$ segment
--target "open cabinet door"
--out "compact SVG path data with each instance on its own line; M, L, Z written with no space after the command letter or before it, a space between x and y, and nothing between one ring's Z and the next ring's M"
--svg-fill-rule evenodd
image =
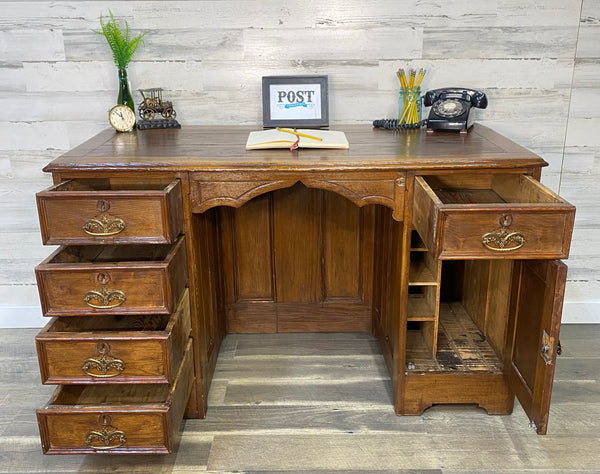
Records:
M509 384L532 423L538 434L546 434L556 357L559 343L559 332L567 270L567 266L563 262L556 260L521 260L516 262L515 267L510 316L507 335L507 347L505 365L505 372Z

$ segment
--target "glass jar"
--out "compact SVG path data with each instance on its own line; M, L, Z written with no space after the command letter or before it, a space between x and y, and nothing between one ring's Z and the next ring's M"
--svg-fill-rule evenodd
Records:
M421 122L422 102L420 87L404 87L400 89L398 109L398 125L417 125Z

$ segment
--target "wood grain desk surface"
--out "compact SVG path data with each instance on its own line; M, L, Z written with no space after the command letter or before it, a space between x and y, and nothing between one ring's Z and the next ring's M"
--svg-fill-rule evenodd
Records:
M399 132L374 128L369 125L332 126L332 130L344 131L350 144L349 150L303 149L293 151L282 149L245 151L245 145L249 132L259 128L247 126L184 126L180 129L134 131L130 133L117 133L109 128L50 163L44 170L48 172L58 172L68 170L132 170L182 171L242 169L263 170L321 170L344 169L376 170L500 168L536 168L548 165L541 157L486 127L477 124L466 134L442 132L428 133L424 129Z

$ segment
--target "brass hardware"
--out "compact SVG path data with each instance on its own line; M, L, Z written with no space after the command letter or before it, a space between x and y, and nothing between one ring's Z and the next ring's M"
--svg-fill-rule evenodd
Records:
M552 359L553 355L554 339L553 337L552 339L544 329L542 336L541 351L541 355L546 365L550 365L553 361Z
M104 273L102 272L97 275L97 280L100 284L104 285L108 284L111 280L111 277L109 273Z
M101 291L91 290L84 295L84 302L90 307L98 309L109 309L117 307L124 303L126 299L126 295L121 290L109 290L104 285Z
M508 214L505 214L500 217L499 222L502 227L508 227L512 224L513 218L512 216Z
M98 217L93 218L88 220L83 227L83 230L88 234L94 236L110 236L118 234L126 228L126 223L120 218L111 216L107 214L103 214Z
M96 207L99 212L103 213L107 212L110 208L111 203L107 200L105 200L101 199L97 201L97 203Z
M110 415L100 415L98 421L102 428L101 430L94 430L90 431L86 434L85 445L97 450L109 450L121 447L126 443L127 438L124 432L116 429L111 425L112 421ZM94 442L100 442L100 445L93 445ZM110 444L115 440L118 444Z
M518 232L511 232L505 227L504 227L497 231L484 234L481 239L483 245L490 250L497 252L507 252L516 250L522 247L526 242L526 241L522 233Z
M110 351L110 344L103 342L97 344L96 349L100 358L89 358L85 360L82 366L82 370L85 374L95 378L111 378L119 375L125 370L125 363L121 360L113 357L108 354ZM112 370L117 371L114 373L107 373ZM95 369L95 372L90 371Z

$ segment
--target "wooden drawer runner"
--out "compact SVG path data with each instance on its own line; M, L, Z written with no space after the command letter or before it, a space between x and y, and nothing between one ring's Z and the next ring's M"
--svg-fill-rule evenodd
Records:
M187 288L175 311L170 315L107 316L99 318L53 318L43 330L36 336L36 343L42 380L44 384L112 383L171 383L181 362L191 331L189 297Z
M186 250L184 236L181 236L174 245L157 245L71 246L61 247L36 268L36 276L43 314L47 316L80 316L106 314L171 314L187 284L187 269Z
M66 181L46 189L36 195L43 244L98 244L121 243L172 243L183 230L183 216L181 196L181 183L177 180L170 182L146 180L140 183L130 180L108 179L75 179Z
M187 344L186 352L173 384L108 385L104 384L58 386L48 404L43 408L36 411L42 440L42 446L44 454L81 454L104 453L118 454L131 453L165 454L172 453L194 378L191 340Z
M519 174L491 174L469 175L456 174L419 177L415 179L413 225L423 239L428 248L433 250L436 257L443 259L477 259L481 258L536 259L568 258L575 212L575 208L531 177Z

